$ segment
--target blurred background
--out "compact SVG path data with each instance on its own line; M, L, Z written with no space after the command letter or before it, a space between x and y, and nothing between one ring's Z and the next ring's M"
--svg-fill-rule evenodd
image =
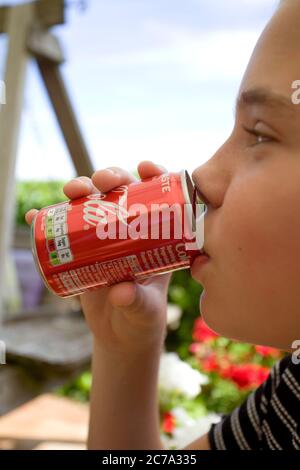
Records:
M208 159L225 140L232 127L234 102L241 78L257 39L277 4L277 0L188 0L183 3L179 0L88 0L84 1L68 0L65 14L67 23L53 28L53 32L59 37L67 59L63 71L95 168L116 165L134 169L141 159L152 159L175 171L182 169L183 155L187 169L191 170ZM28 68L17 169L17 179L53 180L74 177L74 171L47 100L34 61ZM7 40L1 34L1 70L3 71Z
M184 168L191 171L209 159L230 134L233 125L235 100L240 82L258 37L277 6L277 0L67 0L40 0L32 3L34 12L28 21L27 32L22 39L24 20L16 18L12 28L11 11L26 2L8 1L0 3L0 79L5 82L6 100L0 111L0 135L6 144L0 149L2 173L0 196L1 212L1 283L0 340L5 348L5 364L0 365L0 447L5 448L83 448L87 429L89 391L91 383L90 367L91 339L83 320L79 302L76 298L61 300L46 290L36 270L31 253L29 229L24 222L24 213L32 207L39 208L64 200L62 189L64 182L80 173L110 166L120 166L134 172L140 160L149 159L174 171ZM270 368L283 353L274 349L233 342L210 331L201 319L198 305L202 287L190 278L189 270L174 272L168 296L168 332L159 375L160 412L162 438L169 448L179 448L208 430L211 423L219 420L222 413L228 413L267 377ZM63 60L55 59L71 107L80 131L81 150L77 152L77 142L63 138L62 128L70 118L61 108L59 120L45 88L40 65L50 51L63 53ZM19 91L13 108L9 99L11 90ZM39 36L40 32L56 36L56 42L48 47L49 36ZM23 39L26 55L17 45ZM14 135L10 135L11 123L16 123ZM14 41L10 43L8 31L13 34Z

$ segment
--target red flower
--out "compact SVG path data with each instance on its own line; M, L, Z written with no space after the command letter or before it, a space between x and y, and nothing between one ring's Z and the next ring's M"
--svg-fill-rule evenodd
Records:
M257 345L255 348L256 352L260 354L261 356L266 357L278 358L280 356L280 352L278 349L266 346Z
M189 347L189 352L193 354L198 354L196 353L200 350L201 346L199 343L192 343Z
M220 371L220 374L223 378L230 379L241 389L250 389L255 388L262 384L265 381L269 374L269 369L261 366L257 364L242 364L238 365L232 364L228 367L227 367Z
M172 413L168 412L164 412L163 415L163 417L162 428L165 433L167 433L171 434L173 431L176 425L176 420Z
M201 367L204 372L209 372L218 371L219 369L219 365L216 354L214 353L211 354L205 358L201 359Z
M201 317L197 319L196 320L194 324L193 339L194 341L203 342L208 342L218 337L219 335L209 328L202 318Z

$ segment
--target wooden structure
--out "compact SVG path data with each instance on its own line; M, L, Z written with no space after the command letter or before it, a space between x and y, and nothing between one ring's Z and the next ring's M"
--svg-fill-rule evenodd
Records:
M18 139L20 131L20 120L23 102L24 86L26 66L30 58L36 60L42 78L76 170L77 174L90 176L93 171L92 164L61 74L60 67L65 60L58 39L50 32L49 27L64 23L64 0L37 0L32 2L14 6L4 6L0 8L0 33L7 33L9 41L4 81L6 88L6 104L2 108L0 114L1 169L0 176L0 307L0 319L3 318L3 294L5 290L4 273L4 259L8 255L13 233L13 227L15 200L13 193Z
M49 389L86 367L89 361L91 352L91 339L83 319L75 318L72 314L60 320L55 312L38 310L30 313L22 312L13 320L5 319L4 302L5 282L4 261L9 254L14 234L15 198L14 194L15 180L15 171L22 110L26 69L29 60L35 60L73 162L77 174L90 176L94 170L64 83L60 68L64 58L60 43L50 30L52 26L64 24L64 0L37 0L22 4L0 7L0 33L8 34L8 47L5 71L6 104L0 108L0 159L1 163L0 180L0 339L6 342L8 365L0 366L0 382L11 390L7 395L8 403L3 394L3 385L0 392L1 414L37 394ZM51 377L38 378L39 387L28 388L27 392L17 396L13 396L18 389L24 389L24 372L29 377L35 365L43 364L42 369L51 368ZM72 339L68 338L67 331L73 331ZM45 340L47 332L49 341ZM55 349L58 354L53 356ZM38 342L38 337L44 339ZM21 366L23 373L19 372Z

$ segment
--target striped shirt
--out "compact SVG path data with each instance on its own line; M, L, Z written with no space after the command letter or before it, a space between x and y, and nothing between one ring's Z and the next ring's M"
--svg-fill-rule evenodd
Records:
M216 450L258 450L263 449L284 450L300 450L300 364L293 364L290 353L275 364L265 382L255 391L251 393L242 405L234 410L231 414L223 416L220 422L211 426L208 435L211 449Z

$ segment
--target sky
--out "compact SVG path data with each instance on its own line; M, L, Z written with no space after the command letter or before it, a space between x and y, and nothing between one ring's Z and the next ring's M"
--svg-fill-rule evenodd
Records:
M278 5L278 0L88 0L86 11L80 11L75 0L68 0L65 25L53 28L53 33L60 39L66 58L62 71L95 169L121 165L132 172L141 160L149 159L164 166L171 171L179 171L184 168L190 171L207 161L229 136L233 125L234 104L240 83L257 39ZM68 179L76 175L34 62L28 66L16 171L17 178L24 180L39 180ZM3 76L7 42L2 34L0 41L0 80Z

